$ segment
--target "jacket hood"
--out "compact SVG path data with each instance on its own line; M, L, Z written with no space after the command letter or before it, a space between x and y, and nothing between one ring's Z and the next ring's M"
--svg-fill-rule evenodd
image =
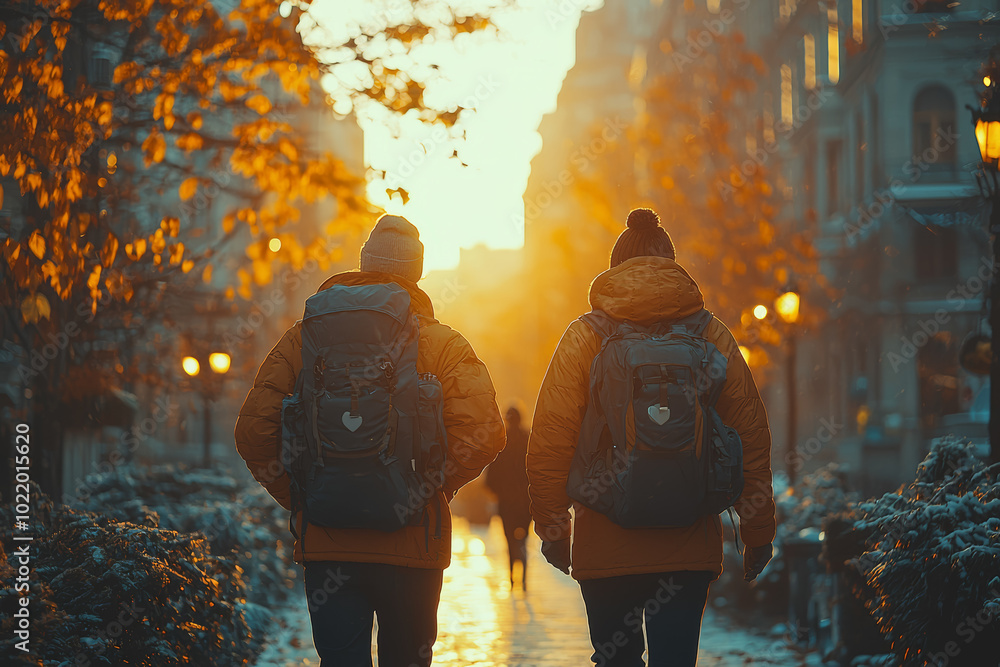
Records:
M590 302L593 308L603 311L615 319L632 321L642 326L660 321L680 319L693 314L704 308L704 298L697 284L685 270L673 260L659 257L645 256L631 259L599 275L591 285Z
M411 306L414 312L426 318L434 319L434 309L430 297L413 282L394 274L374 272L365 272L353 270L333 275L324 282L317 291L321 291L335 284L346 285L361 285L394 283L406 289L411 298Z

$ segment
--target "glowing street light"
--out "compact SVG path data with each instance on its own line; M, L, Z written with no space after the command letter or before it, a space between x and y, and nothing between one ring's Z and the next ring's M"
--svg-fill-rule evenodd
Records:
M191 356L185 356L182 361L182 367L186 374L192 377L197 376L200 371L200 364L197 359Z
M991 210L988 223L988 230L992 235L993 266L994 271L990 286L990 314L989 319L991 330L989 365L990 378L989 419L988 431L990 444L990 461L995 464L1000 462L1000 357L993 351L1000 350L1000 283L995 270L1000 259L1000 100L997 96L997 84L1000 77L995 76L1000 62L995 46L982 81L986 89L980 96L978 109L970 107L975 134L982 163L976 175L981 195L990 205Z
M775 309L781 319L785 322L790 324L794 323L798 320L799 314L800 298L797 292L789 290L778 297L775 302Z
M280 239L276 237L272 237L268 243L268 247L271 252L277 252L282 248L282 243Z
M796 384L797 354L797 341L794 323L799 319L800 301L800 296L793 288L789 287L775 299L774 307L779 317L787 326L786 340L787 344L786 373L786 386L788 393L786 459L790 488L795 485L798 463L798 459L795 455L797 444L797 388Z
M229 371L231 363L231 357L227 353L221 352L212 352L209 357L209 365L214 372L218 374L223 374Z
M768 313L768 309L764 304L759 304L754 307L753 312L754 317L759 320L762 320L766 318Z

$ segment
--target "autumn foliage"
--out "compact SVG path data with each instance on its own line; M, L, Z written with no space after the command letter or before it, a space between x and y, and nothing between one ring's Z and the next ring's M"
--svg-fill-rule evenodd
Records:
M452 125L461 109L427 109L422 91L435 70L424 65L421 78L407 73L407 54L424 40L438 40L484 27L485 18L452 14L447 2L403 3L409 11L380 14L374 24L355 28L344 43L323 42L322 26L308 18L309 0L282 5L272 0L14 0L0 5L0 203L1 330L14 355L24 406L55 431L42 439L58 449L68 405L76 405L90 423L101 422L104 408L93 405L117 390L164 385L173 379L162 367L177 340L179 318L235 317L283 270L293 275L307 265L322 273L339 258L342 243L358 235L376 216L364 195L365 177L346 168L342 148L326 132L335 121L331 101L381 105L394 114L416 113L425 121ZM437 6L425 24L413 13L424 4Z
M647 206L658 211L677 248L678 259L700 283L709 308L733 328L741 343L779 343L782 325L772 316L762 323L749 316L754 304L766 304L771 311L776 297L789 287L818 293L816 298L803 297L802 325L817 321L825 294L811 238L814 214L795 220L781 171L780 130L763 112L756 86L767 77L763 60L747 48L742 33L731 31L713 35L711 44L689 55L683 48L701 35L694 29L681 37L661 40L658 52L647 55L648 73L635 121L596 169L580 175L576 188L587 209L608 227L621 227L629 208ZM705 31L696 10L679 10L679 20Z

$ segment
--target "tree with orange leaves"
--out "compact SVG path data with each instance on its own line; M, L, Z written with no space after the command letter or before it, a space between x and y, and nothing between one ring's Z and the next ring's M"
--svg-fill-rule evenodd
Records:
M377 38L398 58L424 41L483 28L485 18L437 11L433 22L408 25L414 13L385 12L343 44L308 45L299 31L310 8L309 0L290 3L280 13L274 0L12 0L0 9L0 201L7 199L1 232L3 285L0 296L3 336L21 351L15 379L33 394L32 409L45 422L73 392L98 396L129 374L132 342L152 339L164 293L218 289L250 299L253 288L269 283L277 265L299 268L310 258L324 267L332 258L325 239L361 226L370 216L361 175L351 173L333 152L309 143L297 125L306 113L322 111L328 100L318 81L347 62L362 66L370 75L338 80L340 93L357 103L380 103L398 115L415 109L425 121L452 125L459 110L428 108L422 93L427 79L385 66L371 42ZM336 202L337 217L311 239L288 231L305 210L323 200ZM235 257L221 281L215 259L228 248ZM338 55L333 61L317 57L321 47ZM281 252L267 251L273 237L280 239ZM447 1L420 3L448 8Z
M726 322L741 324L734 333L741 342L779 343L781 327L758 321L750 315L755 303L770 306L790 284L803 291L818 287L816 299L803 298L803 325L821 316L822 307L815 307L825 285L810 238L815 212L807 212L805 220L791 220L780 168L779 135L792 129L775 126L763 112L756 85L765 75L763 59L748 49L742 34L730 28L711 33L705 27L715 16L693 7L676 6L674 19L663 22L670 30L679 25L697 26L689 31L679 30L659 42L659 51L648 56L648 72L635 122L601 161L602 168L578 176L576 190L586 209L600 220L602 229L620 228L629 209L645 205L659 212L678 249L678 260L696 277L712 309Z

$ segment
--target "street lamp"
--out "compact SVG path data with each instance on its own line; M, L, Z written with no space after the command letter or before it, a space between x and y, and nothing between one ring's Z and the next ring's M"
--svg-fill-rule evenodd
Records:
M797 341L795 333L795 324L799 319L800 296L793 288L789 287L775 300L774 308L780 318L786 325L787 352L786 367L786 383L788 394L787 437L786 442L786 465L789 483L790 487L794 486L797 472L797 460L794 453L797 439L797 390L796 383Z
M208 366L214 373L202 375L199 389L203 399L203 458L205 468L209 467L211 459L210 452L212 432L212 412L211 407L217 397L219 387L218 385L224 375L229 371L231 364L231 357L228 353L216 351L208 354ZM193 378L200 375L201 363L195 356L185 356L182 360L182 368L187 375Z
M1000 346L1000 280L996 274L997 261L1000 256L1000 180L997 175L1000 168L1000 101L996 100L997 74L997 62L991 55L990 70L982 79L986 89L981 96L979 109L971 109L976 138L981 160L981 167L977 175L977 181L982 195L990 204L989 230L992 235L992 245L994 269L990 289L990 320L991 334L989 435L991 450L990 457L991 463L1000 463L1000 356L995 353Z
M227 353L221 352L213 352L209 357L209 364L213 371L218 374L224 374L228 372L231 362L231 358Z
M186 374L192 377L194 377L198 375L200 371L200 364L198 360L191 356L185 356L182 361L182 367Z
M782 320L789 324L794 324L798 319L799 314L800 298L797 292L789 290L778 297L775 302L775 309Z

